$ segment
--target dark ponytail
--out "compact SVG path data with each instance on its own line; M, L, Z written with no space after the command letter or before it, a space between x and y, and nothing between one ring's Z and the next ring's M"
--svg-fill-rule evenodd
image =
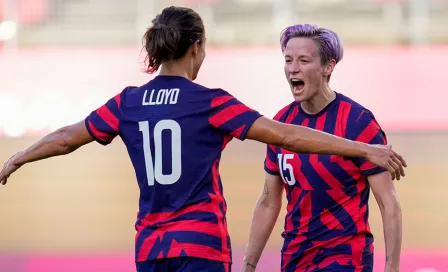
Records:
M152 21L153 26L148 29L144 36L144 47L147 53L145 61L147 73L153 73L157 71L162 63L166 61L175 60L183 57L191 45L198 41L203 42L204 26L201 18L196 12L189 8L175 7L170 7L165 9Z

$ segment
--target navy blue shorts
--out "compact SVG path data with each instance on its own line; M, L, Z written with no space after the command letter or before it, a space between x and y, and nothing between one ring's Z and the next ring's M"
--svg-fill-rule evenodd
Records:
M231 264L218 261L197 258L185 257L179 257L175 258L171 258L155 260L151 261L139 262L136 263L137 272L231 272Z

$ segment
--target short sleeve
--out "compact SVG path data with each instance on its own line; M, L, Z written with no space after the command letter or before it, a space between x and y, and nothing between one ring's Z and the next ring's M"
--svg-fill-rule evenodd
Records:
M264 167L265 171L269 174L274 175L280 175L279 168L277 162L277 158L276 147L272 145L267 145L266 158L265 156Z
M258 118L262 116L260 113L250 108L222 89L211 90L213 91L213 97L210 104L210 110L209 121L210 125L220 130L224 133L241 140L245 139L247 131Z
M362 111L356 120L355 128L355 132L354 139L357 141L370 144L379 144L383 145L387 144L387 138L385 132L383 131L372 113L367 111ZM386 171L386 169L377 166L363 159L359 159L359 167L362 174L367 176Z
M105 104L94 111L85 119L85 124L89 133L94 139L94 140L103 145L107 145L111 143L114 138L118 135L119 127L119 110L121 98L121 93L112 98Z

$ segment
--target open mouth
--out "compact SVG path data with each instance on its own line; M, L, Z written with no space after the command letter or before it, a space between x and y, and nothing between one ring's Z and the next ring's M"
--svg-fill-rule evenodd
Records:
M291 84L294 89L298 91L300 91L304 89L305 84L303 80L297 79L291 79Z

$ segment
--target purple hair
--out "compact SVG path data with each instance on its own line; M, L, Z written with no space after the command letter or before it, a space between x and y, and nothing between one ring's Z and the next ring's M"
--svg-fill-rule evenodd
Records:
M308 24L296 24L298 25L293 25L286 28L282 31L280 39L281 48L284 53L288 41L292 38L301 37L305 37L314 40L319 47L320 58L322 64L326 64L329 61L333 59L338 63L343 57L344 50L343 49L342 44L338 36L334 31L327 29Z

